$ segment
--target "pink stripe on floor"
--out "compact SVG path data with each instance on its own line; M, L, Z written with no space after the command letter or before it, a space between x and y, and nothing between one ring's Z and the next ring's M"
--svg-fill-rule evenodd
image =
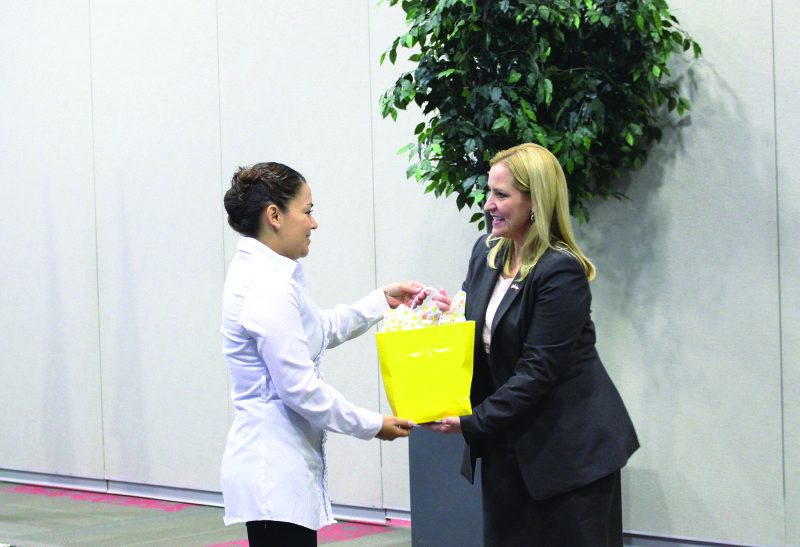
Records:
M330 543L338 541L343 541L392 531L390 527L385 526L353 522L340 522L325 527L318 531L317 535L319 544Z
M16 486L0 487L0 492L6 492L33 495L42 495L50 497L66 497L74 500L159 510L170 512L178 511L198 506L194 504L180 503L121 495L97 493L59 488L28 485L14 485ZM321 529L317 535L319 544L323 544L349 540L388 532L397 527L407 527L411 525L410 521L392 519L385 525L379 525L356 522L339 522ZM207 547L248 547L248 540L211 545Z
M317 535L319 545L355 539L392 531L393 528L402 527L408 527L411 525L410 521L404 520L392 520L385 525L378 525L354 522L339 522L335 524L327 526L319 530ZM207 546L210 547L248 547L248 540L224 543Z
M116 505L160 510L169 512L180 511L192 507L197 507L193 504L189 504L110 494L96 493L48 487L25 485L6 487L0 487L0 491L33 495L44 495L50 497L67 497L75 500Z

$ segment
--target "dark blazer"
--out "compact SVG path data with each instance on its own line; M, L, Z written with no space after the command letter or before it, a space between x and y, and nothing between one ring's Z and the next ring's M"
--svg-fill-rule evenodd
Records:
M474 245L463 290L467 293L465 317L476 324L474 367L471 395L473 415L461 417L461 425L466 444L461 471L472 483L477 456L497 442L511 442L527 488L534 499L545 499L593 482L621 468L639 445L633 425L620 396L608 375L595 348L595 329L590 317L591 293L583 266L578 259L564 252L548 250L525 279L516 278L499 305L493 320L489 359L485 353L482 338L486 309L502 268L504 256L498 256L498 269L489 268L487 261L488 248L485 234Z

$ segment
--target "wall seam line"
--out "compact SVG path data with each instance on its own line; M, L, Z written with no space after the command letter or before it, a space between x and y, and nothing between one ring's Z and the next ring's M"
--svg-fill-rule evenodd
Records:
M223 137L222 107L221 88L221 50L220 27L221 0L214 0L215 12L216 42L217 66L218 121L219 159L219 179L220 191L223 196L226 191L226 182L224 170ZM222 224L221 237L221 246L222 254L221 258L222 266L222 283L224 284L227 272L226 249L225 231L227 226L226 220L227 216L223 206L221 213L220 223ZM227 410L228 414L226 420L230 428L231 417L233 411L233 403L231 397L227 396ZM227 392L230 392L231 384L231 379L226 370L225 379L227 382Z
M374 112L375 106L374 102L373 75L372 64L373 66L371 27L371 15L370 0L365 0L366 11L367 55L369 82L369 110L370 132L370 163L372 198L373 244L373 262L374 282L376 289L378 286L378 244L377 215L375 165ZM384 463L383 444L379 444L380 491L381 507L385 509L386 505L384 481ZM375 386L377 393L377 404L378 410L382 415L381 406L381 376L379 375Z
M776 220L777 270L778 322L778 344L780 391L780 411L782 474L783 514L784 530L784 542L788 536L788 517L786 443L785 390L784 359L784 348L783 331L784 325L783 316L781 250L780 182L780 156L779 152L778 111L777 46L775 31L775 0L771 0L771 25L773 88L773 120L774 142Z
M107 475L106 461L104 400L101 313L101 283L99 239L96 158L96 141L93 64L92 17L92 0L87 0L87 20L88 24L89 58L90 121L91 131L92 179L94 214L94 230L97 312L97 334L98 364L100 399L100 431L102 462L102 475L105 479Z

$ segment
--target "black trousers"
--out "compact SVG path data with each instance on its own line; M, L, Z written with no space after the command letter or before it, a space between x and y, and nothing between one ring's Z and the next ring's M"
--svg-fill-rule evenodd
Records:
M251 521L246 523L248 535L248 540L250 547L317 547L317 532L296 524L278 521Z
M483 496L484 540L485 547L623 547L620 475L617 471L592 483L546 500L533 500L525 486L513 450L508 444L501 444L482 456L481 479Z

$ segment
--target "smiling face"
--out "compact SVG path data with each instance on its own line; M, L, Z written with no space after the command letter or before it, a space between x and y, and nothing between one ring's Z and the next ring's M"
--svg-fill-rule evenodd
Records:
M508 167L502 163L497 163L489 170L488 181L490 195L483 209L492 217L492 235L514 240L520 249L532 224L531 217L532 204L530 194L521 191L514 184L514 179Z
M310 188L307 184L303 183L297 195L288 203L285 211L278 211L278 218L279 228L276 234L276 251L285 256L294 260L307 256L309 252L311 230L317 229L318 225L312 214L313 204Z

